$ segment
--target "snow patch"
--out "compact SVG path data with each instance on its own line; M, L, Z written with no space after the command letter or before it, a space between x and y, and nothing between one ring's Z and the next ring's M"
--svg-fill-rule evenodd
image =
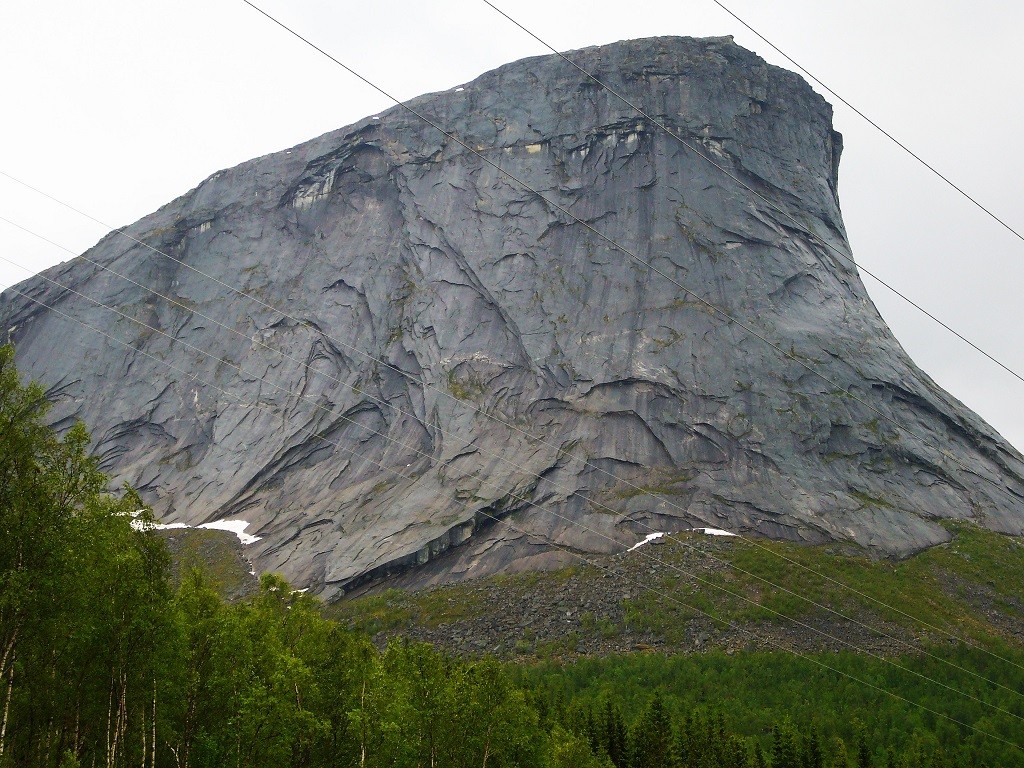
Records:
M261 540L261 537L255 536L244 532L250 523L243 520L222 520L201 524L197 528L228 531L237 535L243 546L249 545Z
M633 551L640 547L666 535L666 532L654 532L656 533L649 534L642 540L628 549L627 552Z
M465 90L464 87L460 87L462 86L454 88L455 92L461 92Z
M130 513L131 520L130 525L133 530L144 531L187 528L191 526L182 523L161 524L139 519L146 510L137 510Z
M236 535L243 546L249 545L259 541L261 537L245 533L245 529L249 526L250 522L242 520L224 520L205 523L198 526L192 526L182 523L147 523L133 518L131 523L132 527L137 530L205 529L228 531ZM134 513L131 517L136 518L139 513Z
M733 537L738 535L722 529L707 527L691 528L690 532L713 536L720 536ZM663 532L656 532L646 535L645 538L625 551L630 552L636 550L644 545L663 537L669 534Z

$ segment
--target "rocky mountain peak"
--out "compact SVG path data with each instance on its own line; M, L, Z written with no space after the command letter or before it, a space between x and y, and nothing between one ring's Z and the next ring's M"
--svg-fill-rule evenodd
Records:
M414 99L409 105L460 140L454 142L400 106L295 147L215 174L185 195L126 229L134 240L113 232L82 257L35 277L3 295L0 311L23 370L50 388L57 424L86 420L108 473L139 488L165 521L192 523L243 517L262 539L247 549L259 570L274 570L329 597L389 573L413 568L421 582L556 565L581 552L621 551L653 531L705 526L807 542L849 540L883 554L902 555L949 539L942 520L967 517L1001 533L1024 533L1024 460L998 434L915 367L878 315L848 255L837 190L841 138L831 127L831 107L796 75L768 64L726 38L664 37L573 51L571 57L686 141L686 147L555 55L510 63L460 87ZM105 330L118 341L66 320L65 315ZM496 165L540 193L529 191L495 169Z

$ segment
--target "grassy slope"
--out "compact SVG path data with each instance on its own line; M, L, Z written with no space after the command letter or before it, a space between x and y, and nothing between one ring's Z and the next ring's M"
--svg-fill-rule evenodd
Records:
M517 677L557 708L568 702L578 710L614 699L628 712L639 712L656 690L661 692L670 708L681 714L701 708L723 711L732 729L767 743L771 725L787 717L799 724L816 724L828 745L838 738L851 743L861 722L879 762L888 747L902 750L924 734L948 748L969 750L986 765L1024 765L1024 753L998 739L1024 745L1024 542L965 524L950 524L955 540L897 563L830 548L686 535L676 542L602 560L614 575L586 566L546 573L505 576L411 592L391 590L329 605L328 614L385 640L396 635L428 640L457 653L495 652L513 661ZM789 616L872 651L877 657L852 652L790 622ZM796 596L796 594L880 629L897 640L879 637ZM792 561L857 590L851 591L787 561ZM944 630L966 639L969 645L954 642ZM658 588L658 593L638 588L638 582ZM690 609L665 598L665 594L691 605ZM772 589L758 576L785 589Z
M254 595L258 588L258 581L250 572L251 567L244 557L238 537L234 533L219 530L190 528L186 529L167 529L156 531L164 540L171 555L172 571L172 580L175 586L179 585L182 573L190 569L197 568L202 571L211 587L226 600L233 601Z
M995 534L970 524L951 524L955 540L900 562L764 540L748 541L681 534L681 543L651 546L601 562L615 572L614 577L588 566L547 573L499 577L411 592L391 590L334 604L327 609L332 616L382 638L395 634L423 637L448 646L446 638L506 621L509 611L539 617L534 623L544 628L545 603L581 608L529 647L530 626L526 626L511 650L546 657L571 649L572 642L604 641L610 653L624 648L609 641L628 635L635 646L653 643L668 649L690 649L695 633L719 638L718 646L735 647L743 635L748 647L796 646L808 649L831 644L788 620L794 618L859 645L871 634L808 602L825 606L898 638L900 644L876 637L878 650L898 652L901 643L950 643L946 630L977 644L998 647L1021 644L1024 624L1024 541ZM559 633L569 640L559 650ZM727 626L730 621L742 626L743 632ZM823 575L857 591L852 592Z

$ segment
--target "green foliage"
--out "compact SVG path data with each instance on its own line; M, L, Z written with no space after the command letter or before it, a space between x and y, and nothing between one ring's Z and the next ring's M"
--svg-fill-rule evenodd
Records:
M671 643L684 641L688 621L702 614L714 617L723 625L728 622L789 624L790 620L826 615L835 622L842 619L825 608L870 624L882 622L915 630L926 623L934 640L943 640L947 631L994 649L1007 643L1020 644L1021 636L991 622L993 605L1006 617L1024 618L1024 547L1019 539L1000 535L966 522L949 522L954 541L945 546L934 547L903 561L878 560L851 552L833 552L824 547L806 547L779 541L731 541L720 543L711 555L733 567L703 574L699 582L670 575L659 586L679 601L665 601L661 595L646 591L628 602L624 609L630 626L659 636ZM688 549L663 547L657 556L665 562L692 571L693 565L684 559Z
M551 732L549 746L549 765L553 768L620 768L605 754L596 754L585 738L581 735L565 729L557 724Z
M251 567L242 554L235 535L229 531L195 528L157 530L157 535L163 540L172 557L171 577L173 586L176 590L191 570L200 569L212 588L228 601L251 595L255 590L256 580L250 573Z
M5 703L0 724L0 756L20 763L76 765L81 745L90 739L104 744L104 753L116 762L136 714L130 707L136 693L150 690L160 662L158 650L168 626L166 608L170 597L167 553L154 537L131 524L153 519L131 488L118 497L105 492L107 481L88 452L90 439L84 427L77 423L59 438L42 422L48 406L38 385L20 383L10 346L0 349L0 530L0 676ZM33 751L44 734L47 746L45 760ZM45 735L37 724L50 723Z
M408 627L414 624L426 627L434 627L471 618L482 613L483 609L479 596L467 585L454 585L444 590L428 590L413 592L391 589L355 600L339 602L327 608L327 614L357 631L372 635L382 632Z
M1001 713L980 702L952 695L950 691L878 660L852 653L797 655L779 652L731 654L715 652L689 656L642 654L547 663L516 667L517 682L536 691L534 700L572 702L573 707L594 712L594 720L603 722L608 701L634 718L650 706L653 694L661 697L676 729L683 765L729 765L731 760L756 760L756 745L770 758L772 754L799 754L800 767L820 762L822 766L857 764L857 759L881 766L888 755L942 753L949 764L1018 765L1020 750L932 714L938 712L1015 743L1022 743L1024 702L1016 692L1024 689L1024 652L1004 647L1000 653L1009 663L998 662L985 651L959 647L931 649L937 657L907 656L896 661L957 690L967 691L1010 714ZM998 689L982 684L965 670L973 670L1007 687ZM878 689L865 686L853 678L870 681ZM886 696L877 689L891 691L898 696Z
M452 396L460 400L479 400L486 392L486 385L477 373L472 371L464 378L460 378L455 370L449 370L446 376L448 389Z
M681 764L675 748L675 742L671 720L661 697L657 693L638 718L632 730L631 737L632 752L630 763L633 768L676 768Z
M164 538L145 529L151 515L133 490L110 494L79 424L59 438L43 425L47 405L39 387L20 383L9 347L0 352L0 657L0 767L78 768L82 766L209 768L446 767L661 768L840 768L889 765L911 768L1019 764L1018 751L915 709L910 700L1019 742L1024 653L1010 646L999 647L1017 666L1000 668L984 653L959 647L935 651L961 666L1000 680L1006 689L986 690L928 657L909 660L924 674L973 691L1012 714L986 711L975 701L949 701L948 693L873 660L851 655L804 657L761 653L689 657L637 656L513 667L490 659L458 661L425 644L394 640L381 650L348 624L373 629L414 621L435 626L477 615L484 609L473 586L408 595L392 591L361 602L334 621L315 598L293 591L282 578L267 573L250 599L227 603L218 574L184 565L172 581ZM867 595L880 594L894 570L907 569L916 579L955 575L967 585L996 573L1005 582L988 586L1011 606L1020 599L1019 547L964 528L951 548L881 571L867 561L846 565ZM582 640L574 629L560 640L534 644L536 652L560 659ZM619 632L605 615L583 612L579 632ZM733 554L750 568L774 568L756 549L738 547ZM530 591L545 576L529 575L495 581L504 589ZM867 678L904 698L881 698L841 673ZM652 607L635 600L627 612L628 622L650 622ZM946 623L960 612L934 605L930 616ZM808 593L829 591L828 582L806 578ZM754 582L732 576L731 586L746 591ZM712 610L736 610L711 600Z
M660 569L655 582L644 568L638 575L658 591L645 590L582 613L564 632L577 632L584 645L632 634L637 643L657 638L663 648L689 650L694 647L694 624L702 635L710 617L718 620L710 626L723 627L733 622L750 629L756 637L765 623L789 627L790 619L835 624L827 632L843 636L845 621L887 626L887 633L913 641L946 642L949 632L996 651L1006 644L1021 646L1023 634L1011 631L1009 622L1024 620L1024 546L1020 539L997 534L967 522L947 522L953 540L901 561L872 559L853 547L813 547L768 540L713 539L699 534L680 533L655 550ZM446 585L408 594L397 590L331 605L331 615L357 629L393 636L416 628L433 628L486 617L492 608L485 596L500 592L502 604L530 605L537 595L553 594L566 581L593 586L604 574L596 569L576 568L551 572L492 577L469 584ZM509 641L507 649L544 657L573 650L565 637L542 636Z

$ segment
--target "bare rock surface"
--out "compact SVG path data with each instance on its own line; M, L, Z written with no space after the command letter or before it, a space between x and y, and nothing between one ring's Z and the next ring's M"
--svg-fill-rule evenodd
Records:
M396 569L418 569L425 582L565 564L573 551L615 553L650 531L708 526L797 541L849 540L885 555L903 555L949 539L942 518L972 518L995 531L1024 532L1024 463L1019 452L914 365L880 318L855 269L822 244L849 253L836 190L841 140L831 127L831 107L798 76L770 65L727 39L653 38L576 51L572 57L677 131L705 157L683 146L554 55L514 62L449 91L419 97L411 105L582 220L788 351L785 356L646 268L401 108L222 172L127 229L132 236L204 275L113 232L84 255L16 287L50 309L9 291L1 297L0 318L23 370L49 388L58 427L82 418L91 428L104 467L116 481L135 484L167 523L244 518L262 539L245 550L260 571L273 570L330 598ZM703 159L711 159L801 222L797 226ZM94 304L71 289L148 324L148 329ZM807 372L803 362L839 384L835 388ZM66 318L103 329L126 347Z

